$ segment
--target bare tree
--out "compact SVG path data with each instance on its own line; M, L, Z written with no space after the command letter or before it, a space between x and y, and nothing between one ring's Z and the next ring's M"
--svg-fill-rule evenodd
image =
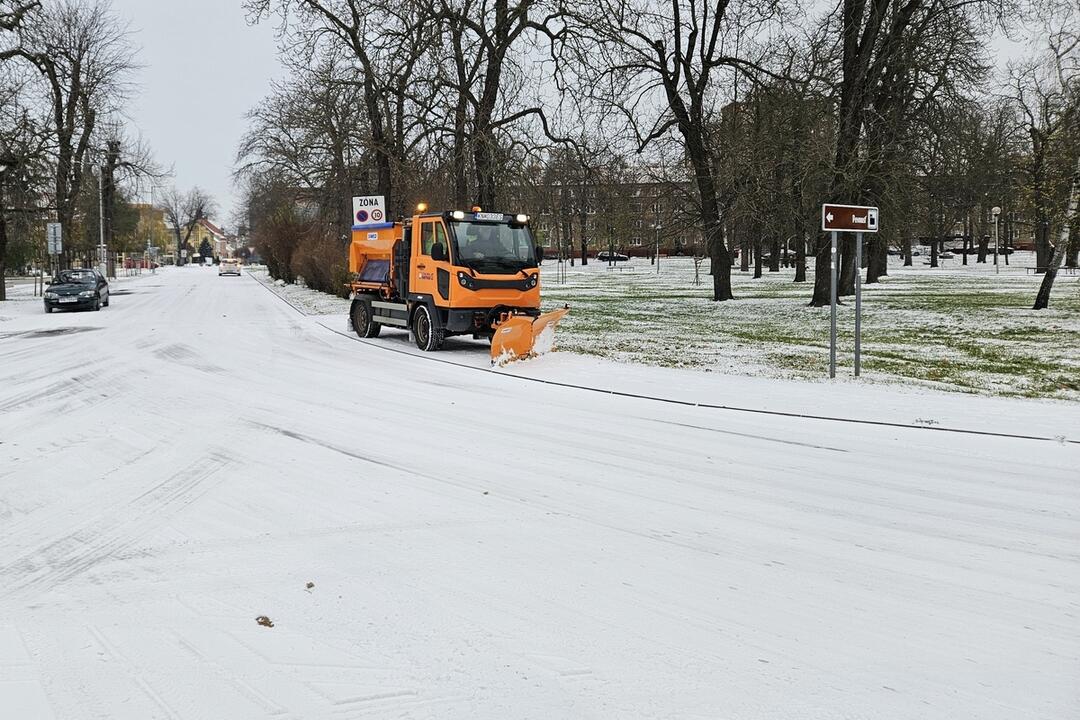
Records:
M409 120L409 110L414 71L430 44L425 23L415 21L418 16L417 0L245 0L245 5L256 21L276 12L282 20L283 32L289 36L289 44L307 58L317 58L321 52L347 50L357 76L354 82L360 87L370 146L373 153L378 192L385 196L391 214L401 214L405 204L395 191L395 171L408 165L411 131L415 130Z
M748 50L736 54L733 38L765 25L776 15L778 3L768 0L731 3L725 0L713 4L682 0L666 3L653 0L601 0L581 4L571 21L573 41L568 45L576 51L576 64L593 99L622 116L635 137L639 152L676 130L693 173L700 205L700 220L713 277L713 300L732 300L730 250L724 237L717 175L715 142L708 129L717 120L724 71L751 74L764 71L760 63L749 57ZM660 114L649 111L659 104Z
M117 110L127 91L126 80L134 66L134 50L129 41L127 29L112 12L108 0L56 0L35 11L33 22L23 24L18 28L19 46L14 54L32 64L41 75L49 108L50 131L55 166L53 188L57 220L66 228L72 228L76 201L83 184L86 162L91 152L100 119Z
M160 201L160 206L164 213L166 222L171 226L176 242L176 261L178 265L184 264L181 256L199 222L209 218L216 208L213 199L202 189L195 187L185 193L173 187L165 191Z
M958 70L966 72L967 68L942 48L955 49L987 24L984 15L1002 4L1002 0L841 0L837 16L840 50L836 140L830 200L860 204L882 194L883 188L867 188L868 180L881 174L867 158L867 127L880 117L888 129L884 135L879 134L881 143L895 142L894 132L909 129L912 105L927 105ZM820 234L816 245L815 282L811 305L820 306L830 303L830 243ZM854 240L846 237L842 249L840 293L851 292L854 276Z
M1076 159L1069 186L1067 209L1060 219L1061 228L1057 244L1052 246L1044 267L1045 273L1033 307L1036 311L1048 307L1052 289L1058 271L1067 256L1072 240L1072 234L1079 220L1077 213L1080 196L1080 88L1080 3L1068 0L1042 0L1036 4L1036 10L1046 29L1048 51L1046 55L1043 88L1049 87L1050 91L1040 93L1041 98L1043 143L1056 143L1060 152L1073 154ZM1056 114L1051 115L1050 108L1054 103L1058 106ZM1029 122L1026 129L1032 132L1036 123ZM1030 122L1032 115L1026 114Z
M275 172L280 180L304 192L317 202L326 220L339 229L351 226L351 198L357 185L366 185L371 163L360 88L350 80L350 74L343 69L339 57L325 56L309 67L294 67L293 74L287 81L273 85L271 95L248 113L251 124L238 149L238 177L266 171Z

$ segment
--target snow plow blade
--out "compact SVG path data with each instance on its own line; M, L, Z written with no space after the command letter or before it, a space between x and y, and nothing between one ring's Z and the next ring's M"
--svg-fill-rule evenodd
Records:
M491 352L492 364L502 365L515 360L541 355L552 349L554 341L554 332L558 323L569 311L569 306L535 317L525 315L511 315L495 326L491 344Z

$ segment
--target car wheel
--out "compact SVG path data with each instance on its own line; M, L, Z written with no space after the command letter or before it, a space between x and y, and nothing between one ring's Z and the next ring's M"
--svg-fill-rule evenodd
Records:
M50 314L52 313L54 309L52 307L46 306L45 309L46 314Z
M102 307L101 303L100 298L96 298L95 301L93 309L95 311L100 311L101 307Z
M109 307L110 301L110 296L106 294L106 298L103 303L103 307Z
M414 313L412 327L415 341L418 348L428 352L440 350L444 339L444 333L443 329L435 326L427 305L420 305Z

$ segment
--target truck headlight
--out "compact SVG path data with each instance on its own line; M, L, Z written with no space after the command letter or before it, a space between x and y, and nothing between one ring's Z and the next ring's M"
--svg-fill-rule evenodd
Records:
M471 290L475 289L475 284L473 278L469 274L462 271L458 271L457 276L460 285L465 288Z
M531 274L527 282L527 285L530 289L536 287L538 283L538 279L539 275L537 274Z

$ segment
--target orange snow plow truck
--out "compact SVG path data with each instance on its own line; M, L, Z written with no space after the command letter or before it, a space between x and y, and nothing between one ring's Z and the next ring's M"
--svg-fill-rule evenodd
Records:
M554 328L569 308L540 314L539 248L535 244L526 216L484 212L480 209L431 212L421 203L416 215L402 221L353 226L349 260L351 300L350 325L361 338L375 338L384 325L410 330L418 348L425 351L438 351L447 336L464 335L490 339L492 363L501 363L546 352L552 345Z

